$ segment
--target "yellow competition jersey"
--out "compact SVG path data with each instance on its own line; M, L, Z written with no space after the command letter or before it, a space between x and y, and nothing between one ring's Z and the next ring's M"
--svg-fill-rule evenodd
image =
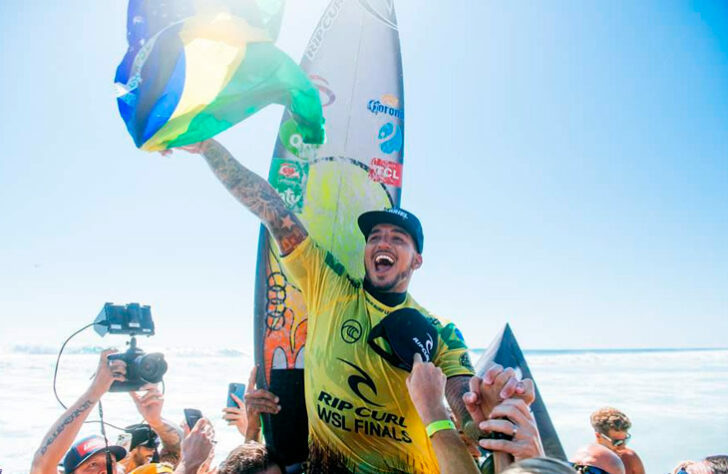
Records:
M309 237L282 260L288 275L303 293L308 311L308 329L305 352L305 395L310 428L311 444L335 457L343 457L350 468L356 472L414 472L435 473L439 471L436 459L423 425L409 396L405 381L408 373L391 365L367 345L369 331L389 313L402 307L412 307L422 312L439 332L438 348L433 361L448 377L473 374L463 338L453 324L433 316L415 302L409 294L403 303L394 307L385 306L366 292L360 281L351 279L332 255L319 247Z

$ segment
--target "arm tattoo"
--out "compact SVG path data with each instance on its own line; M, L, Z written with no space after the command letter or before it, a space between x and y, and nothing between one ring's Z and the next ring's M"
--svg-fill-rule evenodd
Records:
M461 429L471 418L462 399L463 395L470 390L469 386L470 376L464 375L459 376L454 376L447 379L445 390L448 403Z
M160 452L160 461L167 462L173 464L177 464L179 461L181 453L181 443L182 435L180 431L169 422L165 420L162 420L163 425L159 429L155 429L162 442L162 448Z
M254 214L259 217L276 241L282 254L286 255L298 246L308 235L306 230L295 214L287 208L282 199L267 181L243 166L221 145L212 139L204 143L203 155L217 177L234 197Z
M77 418L94 405L95 404L89 400L84 401L78 408L74 410L64 419L57 425L55 429L43 444L40 450L40 454L45 455L48 449L55 441L59 435L63 432L65 428Z

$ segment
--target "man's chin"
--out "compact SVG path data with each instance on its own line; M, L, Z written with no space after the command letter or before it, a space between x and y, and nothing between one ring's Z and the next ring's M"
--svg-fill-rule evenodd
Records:
M387 280L380 280L372 279L369 275L365 275L365 279L370 287L378 291L383 292L388 292L392 291L396 284L395 279Z

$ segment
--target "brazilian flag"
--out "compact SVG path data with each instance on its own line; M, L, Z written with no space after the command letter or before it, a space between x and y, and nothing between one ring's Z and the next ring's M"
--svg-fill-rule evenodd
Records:
M115 81L119 111L136 146L147 151L158 151L191 144L210 138L248 117L272 102L288 107L305 143L320 144L324 141L323 116L318 90L294 61L273 44L277 36L282 16L283 0L129 0L127 27L128 50L117 69Z

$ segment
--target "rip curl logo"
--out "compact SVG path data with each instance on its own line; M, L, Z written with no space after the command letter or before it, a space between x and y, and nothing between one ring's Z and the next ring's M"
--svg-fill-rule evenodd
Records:
M347 343L351 344L357 342L361 338L362 332L362 328L361 324L357 321L353 319L350 319L345 321L342 325L340 334L343 340Z
M348 384L352 391L361 399L367 403L374 406L381 407L383 406L372 401L361 393L361 385L366 386L375 396L378 395L376 385L369 375L356 365L343 359L339 358L338 359L356 370L360 375L351 375L348 379Z
M428 333L427 337L428 339L423 344L418 337L413 337L412 340L421 350L424 357L423 360L425 362L429 362L431 359L431 352L434 346L434 342L431 336Z

